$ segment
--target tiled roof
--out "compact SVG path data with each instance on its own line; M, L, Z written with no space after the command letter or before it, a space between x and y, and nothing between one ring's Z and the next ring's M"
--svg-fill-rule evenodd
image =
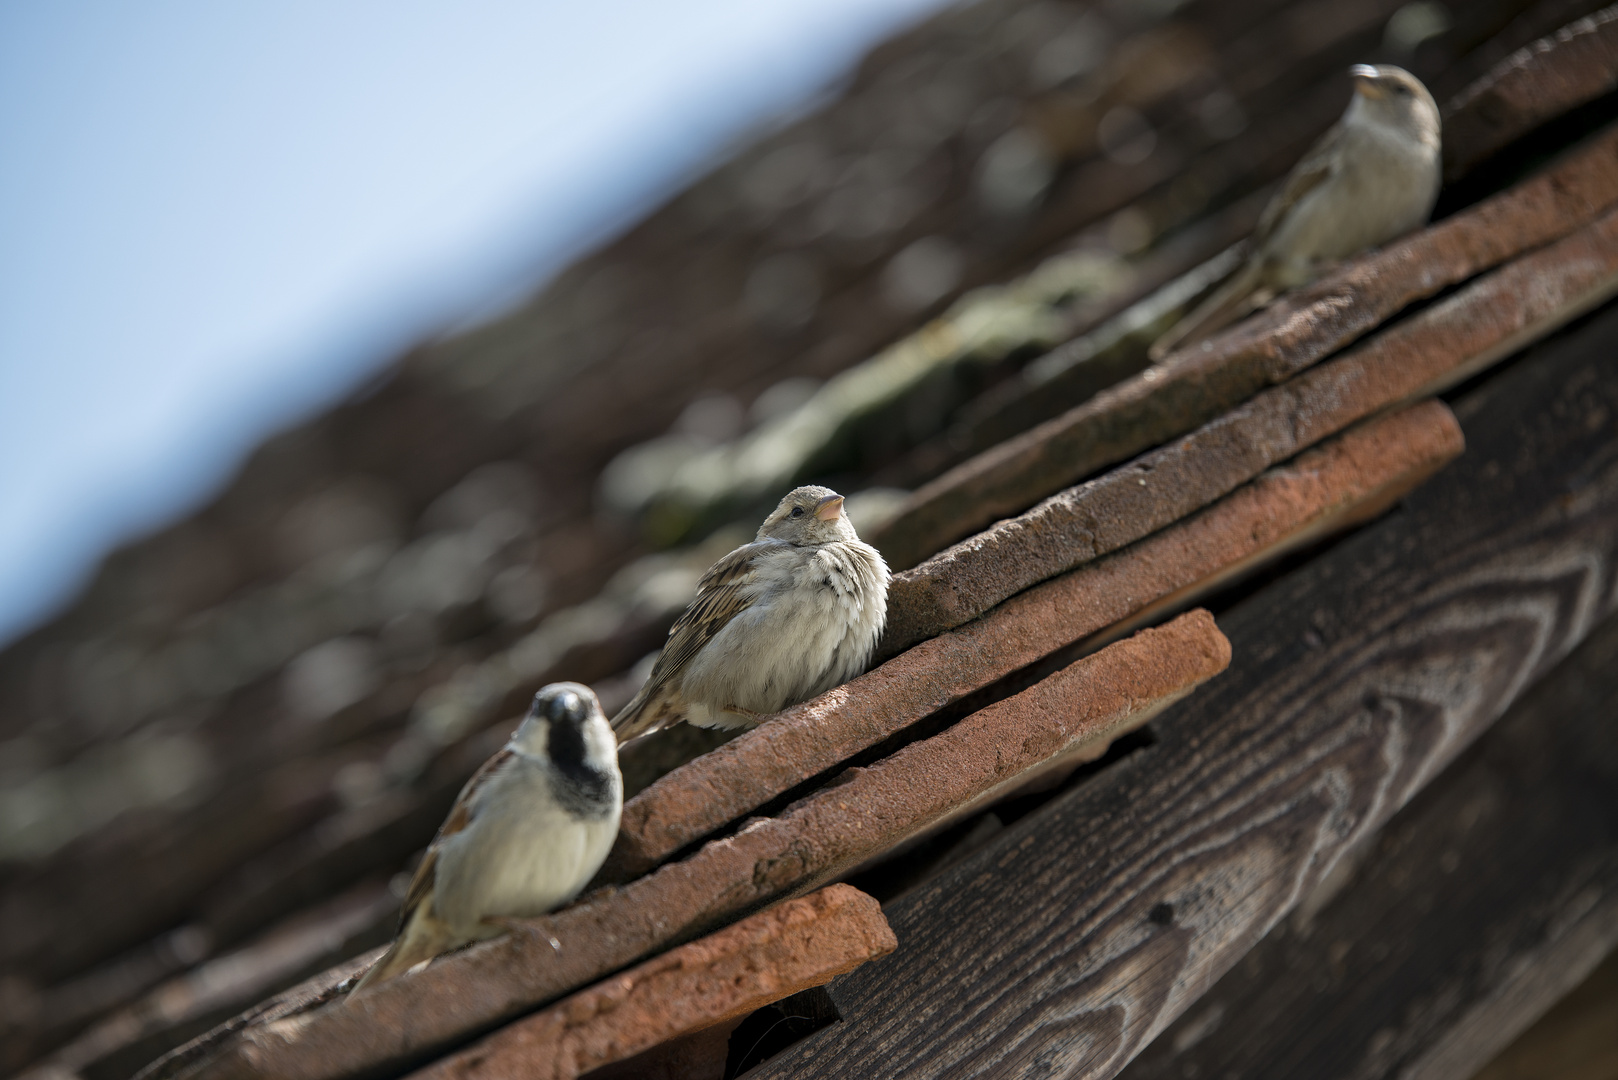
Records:
M9 1067L38 1059L73 1076L124 1075L193 1038L145 1075L183 1077L516 1074L542 1059L561 1076L633 1059L635 1068L709 1070L725 1048L711 1030L893 948L875 898L924 920L920 886L972 858L988 881L1021 850L995 830L1075 790L1118 743L1231 668L1220 687L1251 677L1214 618L1283 565L1323 566L1321 543L1382 514L1466 450L1452 389L1604 304L1618 287L1618 137L1609 126L1614 16L1564 3L1469 5L1444 32L1411 44L1392 3L1189 4L1176 14L991 2L950 11L875 53L839 99L746 149L505 320L413 353L382 388L264 449L215 506L114 558L76 609L0 656L8 744L37 758L8 799L86 807L42 823L14 814L0 939ZM729 742L680 726L624 749L632 797L598 892L349 1001L343 991L392 928L388 880L431 835L465 777L503 740L526 695L553 677L593 680L611 712L710 562L748 534L759 500L810 477L850 491L849 512L896 566L888 629L872 671ZM1342 106L1341 66L1394 48L1446 101L1447 216L1407 238L1353 260L1214 339L1147 366L1145 345L1223 264L1274 180ZM1373 814L1379 824L1448 760L1442 754ZM868 972L914 968L909 921L894 956ZM1590 629L1591 613L1556 633L1563 651ZM1570 479L1569 521L1588 510ZM851 1012L839 1039L868 1037ZM1161 1030L1186 1003L1150 1014Z

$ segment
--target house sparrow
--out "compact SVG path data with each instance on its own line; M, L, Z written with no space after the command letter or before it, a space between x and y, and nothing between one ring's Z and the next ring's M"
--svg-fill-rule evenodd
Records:
M1266 206L1249 244L1249 258L1233 277L1151 346L1150 358L1157 361L1180 344L1204 338L1271 300L1279 292L1310 281L1326 265L1391 240L1423 224L1434 207L1441 181L1439 108L1425 86L1410 73L1394 66L1359 64L1349 69L1355 92L1341 119L1319 139Z
M860 540L842 510L843 497L825 487L805 486L792 490L762 524L754 541L722 557L698 582L696 599L675 623L646 684L611 722L620 742L683 719L702 728L752 727L768 714L818 695L863 671L885 622L889 570L877 550Z
M544 914L574 898L597 872L616 837L622 805L622 783L613 736L594 692L578 683L556 683L539 690L527 715L504 748L487 760L466 784L414 875L404 902L398 935L392 947L355 987L356 992L448 950L504 932L499 920Z

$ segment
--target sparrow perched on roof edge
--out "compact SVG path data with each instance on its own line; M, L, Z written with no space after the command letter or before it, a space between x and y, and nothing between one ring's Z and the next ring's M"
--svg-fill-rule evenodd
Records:
M761 525L755 540L722 557L698 582L696 599L675 623L646 684L611 722L620 742L683 719L702 728L752 727L769 714L817 695L852 678L865 668L885 622L890 573L878 550L861 541L842 510L843 497L825 487L805 486L791 491Z
M448 950L505 932L503 927L488 920L543 915L577 896L604 861L618 830L623 791L614 737L593 691L577 683L555 683L542 688L513 737L465 785L413 877L401 912L400 931L393 945L354 988L358 992Z
M1204 338L1271 300L1278 292L1311 281L1324 266L1396 238L1424 223L1435 204L1441 183L1440 114L1435 101L1420 80L1398 66L1358 64L1349 69L1355 92L1341 119L1318 140L1266 206L1250 242L1248 259L1235 275L1152 345L1149 355L1155 362L1181 344Z

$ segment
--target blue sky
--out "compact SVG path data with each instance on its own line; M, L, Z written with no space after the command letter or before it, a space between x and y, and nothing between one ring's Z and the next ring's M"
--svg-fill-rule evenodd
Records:
M0 0L0 642L60 606L115 542L160 524L206 497L264 435L345 392L412 339L513 296L634 217L742 133L813 101L874 42L941 5L940 0L594 0L590 3L374 0L145 0L141 3Z

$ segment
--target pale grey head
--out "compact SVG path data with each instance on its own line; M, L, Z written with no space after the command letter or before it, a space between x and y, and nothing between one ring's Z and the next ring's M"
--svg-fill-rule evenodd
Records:
M1349 69L1355 95L1346 114L1351 120L1366 121L1404 132L1417 139L1436 146L1440 135L1440 113L1435 101L1423 83L1408 71L1393 65L1356 64Z
M756 540L774 539L800 546L811 546L858 539L854 529L843 512L843 497L829 488L811 485L797 488L785 496L774 511L767 517L757 533Z

